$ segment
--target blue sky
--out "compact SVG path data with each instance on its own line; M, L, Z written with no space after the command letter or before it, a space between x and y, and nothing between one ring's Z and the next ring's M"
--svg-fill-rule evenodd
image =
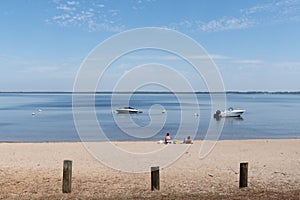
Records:
M223 78L226 90L232 90L247 91L251 90L288 91L300 90L300 0L230 0L226 1L216 0L190 0L186 1L172 0L96 0L92 1L62 0L2 0L0 6L0 22L1 26L0 37L0 65L1 69L0 78L0 91L72 91L73 85L77 71L83 60L96 45L113 35L132 28L151 27L163 27L177 30L191 37L204 47L217 65ZM124 72L130 68L119 67L125 65L135 65L140 62L131 62L127 59L124 63L118 62L119 66L114 67L119 70L123 68ZM111 90L114 83L107 83L111 79L108 73L106 83L101 88L105 90ZM194 76L188 76L189 67L181 69L185 74L192 83ZM178 67L179 63L173 61L166 64ZM149 52L154 58L156 52ZM116 71L111 70L110 72L115 75ZM203 90L202 86L196 89Z

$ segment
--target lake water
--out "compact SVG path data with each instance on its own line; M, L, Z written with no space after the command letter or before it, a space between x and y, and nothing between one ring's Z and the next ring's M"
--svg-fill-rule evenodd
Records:
M211 99L209 94L197 94L199 110L193 110L194 106L188 94L182 102L178 102L178 98L173 94L134 94L129 101L130 106L136 107L142 110L144 113L127 115L125 114L117 114L113 112L116 108L124 106L123 101L119 101L112 105L111 100L112 94L97 94L95 98L95 112L99 125L108 139L115 141L127 141L148 140L155 141L163 139L166 132L170 132L172 138L176 138L175 134L180 127L183 134L184 138L197 129L197 131L195 139L203 139L207 131L210 122L213 127L225 123L220 136L221 140L253 139L300 138L300 125L299 121L300 105L300 94L227 94L227 105L247 110L241 118L222 118L220 121L212 120L212 112L210 104ZM0 93L0 142L46 142L81 141L74 124L72 108L72 94L54 94L40 93L36 94L22 93ZM185 123L181 128L182 113L180 112L183 108L191 111ZM124 131L122 127L126 127L129 118L136 124L136 128L132 129L128 126L129 133ZM143 128L152 124L158 131L146 133ZM119 93L115 99L121 99L125 96ZM103 140L94 135L90 139L99 140ZM167 110L165 114L160 111L163 109ZM161 127L155 124L161 124L165 121ZM193 116L197 112L200 116ZM182 135L176 139L183 139ZM84 96L82 101L84 109ZM32 116L32 111L37 114ZM38 112L39 108L43 112ZM88 127L85 131L89 132Z

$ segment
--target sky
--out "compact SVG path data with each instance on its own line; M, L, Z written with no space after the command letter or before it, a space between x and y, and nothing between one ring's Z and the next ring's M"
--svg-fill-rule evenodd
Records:
M216 64L223 80L225 89L229 91L300 91L300 0L186 0L89 0L1 0L0 5L0 23L1 27L0 36L0 91L72 91L76 75L83 61L97 45L112 36L134 28L157 27L172 29L181 32L199 43ZM176 59L165 59L171 56L164 52L150 51L134 52L126 58L118 60L106 73L105 77L99 83L99 90L112 90L118 79L129 71L134 66L154 62L174 67L188 79L197 91L206 90L202 83L197 86L198 79L186 64ZM159 76L169 77L158 73Z

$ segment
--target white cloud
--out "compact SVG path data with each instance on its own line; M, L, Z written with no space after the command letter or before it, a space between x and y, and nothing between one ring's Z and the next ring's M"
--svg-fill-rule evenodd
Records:
M104 8L106 6L103 4L98 4L96 5L100 8Z
M119 3L113 3L109 1L94 0L92 1L66 0L52 0L52 4L55 5L56 13L49 19L44 20L47 23L52 23L57 24L62 27L79 27L86 30L91 31L96 31L119 32L125 30L125 26L122 22L122 18L121 13L119 9ZM157 0L131 0L124 4L130 9L139 10L144 9L151 3Z
M246 18L238 18L230 17L232 18L222 17L222 18L210 21L206 23L203 23L198 26L199 30L207 32L214 31L234 30L241 29L245 29L250 27L253 26L254 22Z
M295 11L299 11L300 1L298 0L278 0L280 1L275 1L271 3L259 4L249 8L241 9L241 13L248 15L250 15L264 12L265 13L272 13L276 12L278 14L285 14L294 13Z
M208 21L204 21L200 19L192 20L185 20L178 22L171 23L167 27L172 29L179 30L183 30L193 32L196 30L204 32L215 32L232 30L236 30L247 29L260 24L277 23L283 23L292 21L295 22L300 22L300 0L278 0L271 3L266 3L258 4L252 7L240 9L235 15L229 16L225 16Z
M245 15L254 19L259 23L276 23L281 22L296 21L294 20L300 21L300 0L278 0L280 1L275 1L271 3L259 4L249 8L242 9L240 10L241 14Z
M240 12L246 15L250 15L254 14L258 12L266 11L266 10L271 8L273 6L270 4L266 4L262 5L258 5L248 8L239 10L242 11Z
M79 3L80 2L72 1L67 1L67 4L70 5L78 5Z
M254 21L249 19L245 17L240 18L230 17L221 17L223 18L215 19L207 22L199 21L201 20L196 21L186 20L176 23L171 23L168 27L172 29L181 30L179 29L192 30L196 30L206 32L216 32L220 31L233 30L246 29L252 27L255 23Z
M65 20L70 18L71 16L69 14L66 14L62 15L54 16L53 19L58 21L59 20Z
M70 7L66 5L60 5L56 7L58 10L69 11L74 11L77 9L74 7Z
M104 9L105 5L103 4L96 3L93 1L81 1L83 2L75 1L53 1L53 3L57 5L56 7L57 13L50 19L46 20L47 23L54 23L59 25L63 27L80 27L85 29L89 31L93 31L102 30L110 32L119 32L123 30L125 26L120 23L120 17L118 9Z
M232 13L232 15L222 16L208 21L201 19L189 19L175 22L168 25L166 27L178 30L183 30L189 32L216 32L247 29L260 24L292 22L300 22L300 0L277 0L273 1L263 2L250 7L243 8ZM85 28L90 31L102 30L112 32L118 32L124 30L125 26L122 19L122 14L126 14L119 10L118 4L114 4L108 1L87 1L65 0L53 0L53 2L56 7L57 11L54 16L45 21L55 23L65 27L69 26ZM130 0L127 5L129 9L138 10L144 9L156 0Z

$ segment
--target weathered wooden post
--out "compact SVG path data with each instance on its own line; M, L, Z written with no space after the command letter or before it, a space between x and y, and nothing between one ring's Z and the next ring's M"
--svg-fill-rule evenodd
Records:
M71 193L72 177L72 161L70 160L64 160L63 171L63 175L62 192L65 193Z
M247 187L248 185L248 163L240 163L240 177L239 184L239 188Z
M155 167L151 167L151 188L152 192L154 190L160 190L160 186L159 171L159 166Z

